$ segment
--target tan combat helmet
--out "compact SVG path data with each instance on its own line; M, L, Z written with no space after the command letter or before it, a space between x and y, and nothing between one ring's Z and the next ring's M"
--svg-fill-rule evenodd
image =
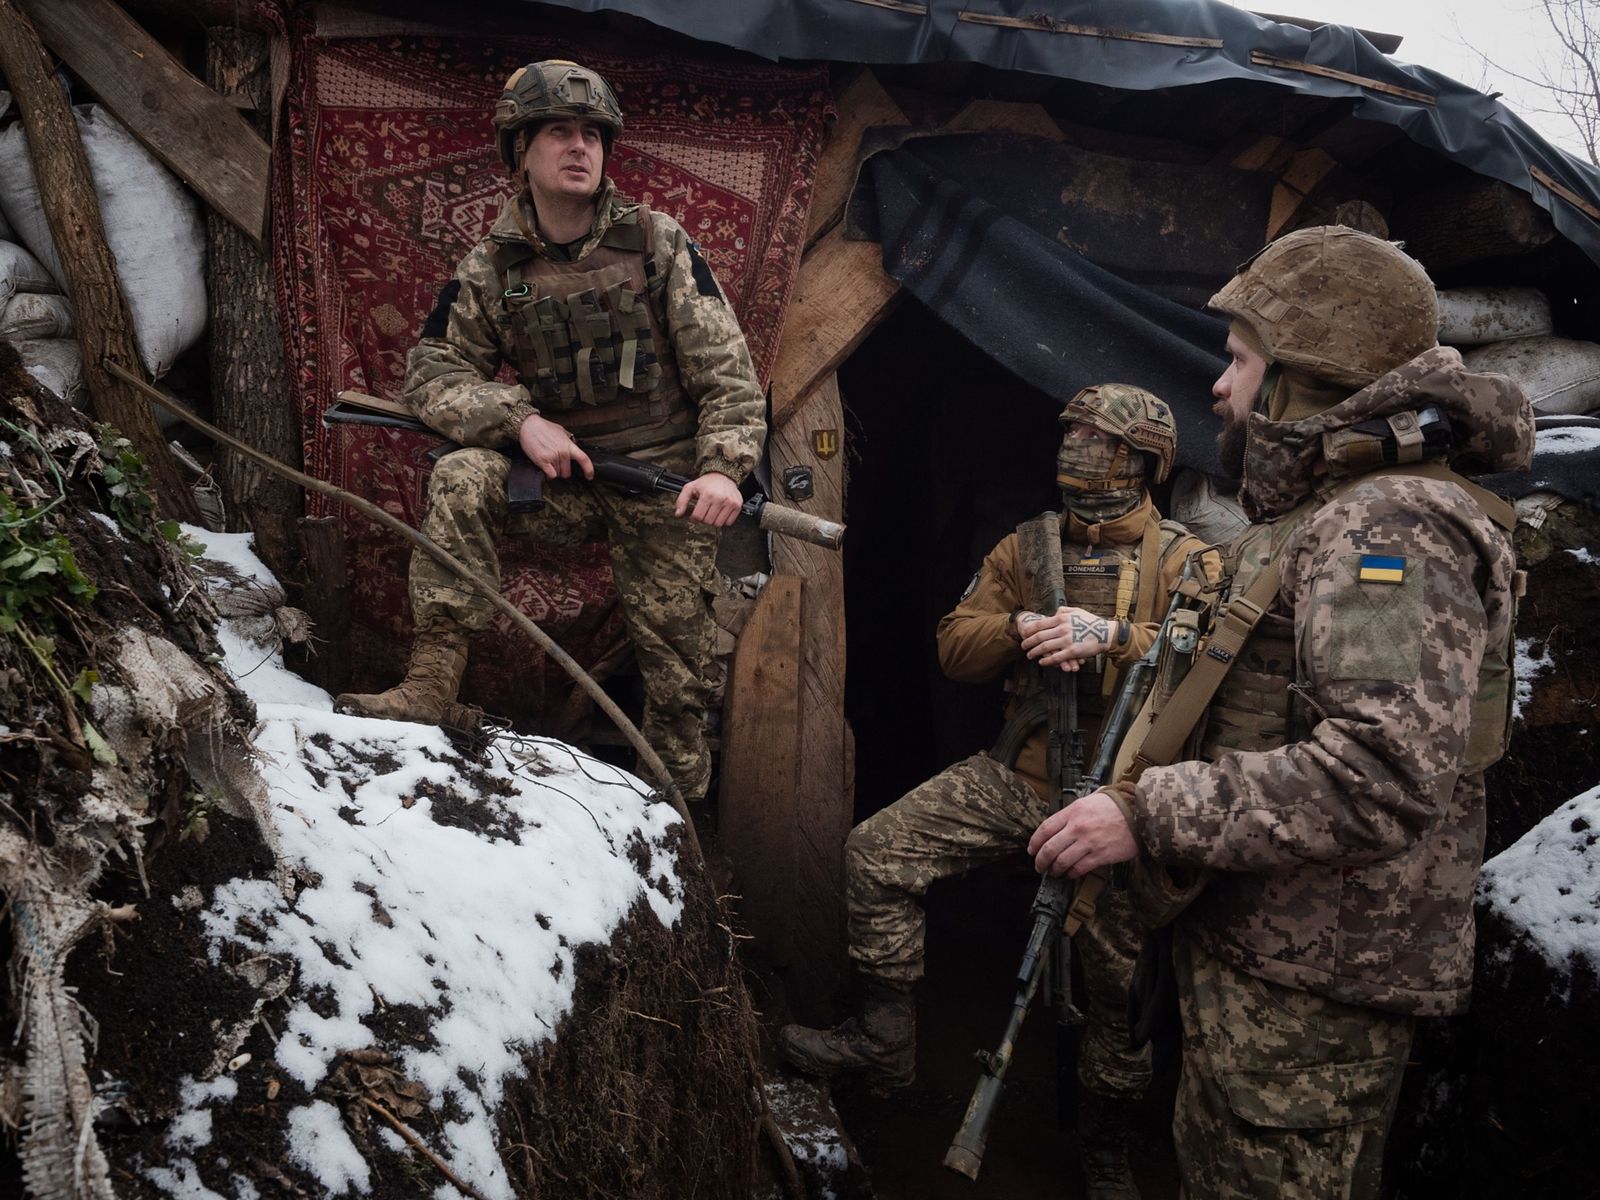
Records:
M1121 447L1105 479L1093 480L1057 475L1062 486L1088 491L1142 484L1145 472L1127 473L1125 468L1131 454L1141 452L1151 456L1153 469L1149 474L1149 483L1158 484L1167 478L1176 454L1177 428L1170 407L1153 394L1141 388L1119 383L1107 383L1082 389L1066 403L1059 418L1062 425L1080 421L1121 439Z
M593 71L567 60L545 60L520 67L508 79L493 114L500 157L514 174L520 167L516 146L516 132L534 123L558 119L592 120L607 131L606 149L623 128L623 114L615 95L602 77Z
M1247 323L1258 336L1270 360L1301 368L1332 383L1358 388L1437 345L1438 309L1435 289L1422 266L1394 244L1344 226L1320 226L1300 230L1276 240L1252 259L1209 303L1209 307Z

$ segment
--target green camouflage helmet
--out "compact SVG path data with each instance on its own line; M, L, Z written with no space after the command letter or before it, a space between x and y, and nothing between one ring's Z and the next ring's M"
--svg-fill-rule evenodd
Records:
M1302 368L1333 383L1359 388L1437 345L1438 309L1436 292L1423 267L1394 244L1344 226L1318 226L1292 232L1267 246L1209 301L1209 307L1247 323L1258 336L1270 360Z
M493 116L500 156L511 171L517 172L516 132L534 123L559 119L572 119L593 121L607 131L607 148L623 127L623 113L614 94L603 78L593 71L567 60L544 60L519 67L507 80Z
M1178 431L1170 407L1149 391L1126 384L1107 383L1083 389L1068 401L1059 417L1060 423L1082 422L1121 439L1131 450L1151 455L1154 467L1149 482L1159 484L1168 477L1175 455Z

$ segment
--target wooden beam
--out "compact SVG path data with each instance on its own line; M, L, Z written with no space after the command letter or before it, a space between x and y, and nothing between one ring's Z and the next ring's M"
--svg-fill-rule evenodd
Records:
M1362 88L1434 106L1438 100L1431 94L1368 77L1322 66L1318 64L1275 56L1259 50L1251 50L1251 60L1253 64L1318 76L1352 84Z
M256 12L253 5L234 0L126 0L126 7L134 13L168 20L173 19L191 21L204 27L230 27L268 34L275 32L275 26Z
M269 256L236 225L208 209L206 266L210 321L210 374L214 421L222 430L296 469L303 459L299 420L283 348ZM255 531L257 553L281 580L288 580L299 560L291 534L305 507L302 489L230 448L220 449L220 478L228 504L228 529ZM207 78L220 94L242 100L258 130L270 129L271 87L268 38L234 28L212 27L207 32Z
M795 872L788 943L790 968L785 974L785 994L799 1020L824 1020L844 971L843 846L853 823L853 778L844 709L845 670L844 567L841 554L792 539L773 538L772 561L775 578L803 578L806 598L800 618L800 751L792 817L785 828L795 841ZM769 448L773 478L780 479L787 468L801 465L812 472L814 496L799 506L822 519L843 521L847 451L842 402L836 375L830 375L810 394L794 417L772 435Z
M1551 216L1526 193L1503 182L1472 176L1407 197L1396 205L1391 222L1393 235L1405 239L1408 251L1432 272L1491 259L1519 255L1544 245L1557 237Z
M1183 36L1133 30L1081 25L1058 20L1045 13L1021 17L1003 14L962 11L956 15L959 21L1008 29L1087 37L1108 40L1121 40L1169 46L1221 49L1224 43L1217 38Z
M840 116L829 134L819 159L807 237L808 249L843 218L858 167L857 155L863 133L870 127L882 125L906 125L908 120L870 70L863 70L840 92L836 104Z
M780 968L789 964L789 931L794 912L796 785L800 772L802 579L776 575L767 582L738 641L730 667L724 707L723 746L719 792L719 829L723 847L733 862L745 920L772 961Z
M75 118L53 75L54 67L26 15L13 0L0 0L0 65L21 114L43 206L76 315L86 380L95 415L123 430L151 473L164 515L198 524L200 513L159 428L152 407L137 390L113 377L104 366L108 360L144 377L133 336L133 326L116 272L115 261L106 240L98 199Z
M772 429L780 429L793 416L807 396L846 359L876 325L887 316L900 296L900 286L883 271L881 246L874 242L845 240L842 227L836 227L803 257L787 314L771 384Z
M1319 185L1337 165L1334 159L1324 151L1316 149L1305 149L1294 154L1274 189L1271 199L1266 240L1270 241L1288 227L1290 223Z
M90 87L131 133L210 205L258 243L265 237L268 209L270 152L266 142L250 127L233 106L186 71L170 53L111 0L22 0L45 41Z
M946 132L1008 132L1044 138L1059 143L1065 140L1061 129L1043 106L1035 103L1022 103L980 99L971 102L956 114L942 129Z

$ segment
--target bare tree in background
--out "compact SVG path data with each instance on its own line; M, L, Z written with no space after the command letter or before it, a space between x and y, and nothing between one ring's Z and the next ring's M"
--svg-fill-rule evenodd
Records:
M1542 106L1532 103L1524 105L1530 111L1564 118L1572 124L1577 140L1592 163L1600 164L1600 5L1594 0L1540 0L1538 7L1544 13L1561 49L1557 58L1543 57L1534 74L1524 74L1506 67L1479 49L1485 64L1510 77L1538 88L1547 102Z

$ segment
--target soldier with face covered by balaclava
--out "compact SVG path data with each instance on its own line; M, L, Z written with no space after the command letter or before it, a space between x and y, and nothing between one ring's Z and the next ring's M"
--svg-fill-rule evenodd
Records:
M1065 605L1045 617L1037 551L1043 520L1029 521L994 547L936 633L941 667L955 681L986 682L1008 675L1007 717L1015 717L1044 685L1042 669L1076 671L1079 713L1092 747L1094 725L1109 705L1119 674L1153 643L1168 595L1200 541L1158 515L1147 488L1166 479L1176 450L1176 427L1169 405L1138 387L1109 383L1082 390L1064 406L1057 478L1065 511L1059 519ZM779 1035L780 1050L798 1068L825 1077L856 1071L877 1091L909 1085L916 1062L912 987L923 974L924 914L919 900L932 883L1015 853L1051 808L1046 776L1047 729L1041 726L1023 743L1012 767L982 753L955 764L855 828L846 843L847 948L862 981L860 1009L831 1030L786 1026ZM1128 1050L1127 987L1142 938L1116 889L1109 889L1091 922L1077 935L1087 994L1088 1028L1080 1061L1080 1142L1092 1196L1135 1196L1125 1147L1130 1111L1150 1081L1149 1052Z

